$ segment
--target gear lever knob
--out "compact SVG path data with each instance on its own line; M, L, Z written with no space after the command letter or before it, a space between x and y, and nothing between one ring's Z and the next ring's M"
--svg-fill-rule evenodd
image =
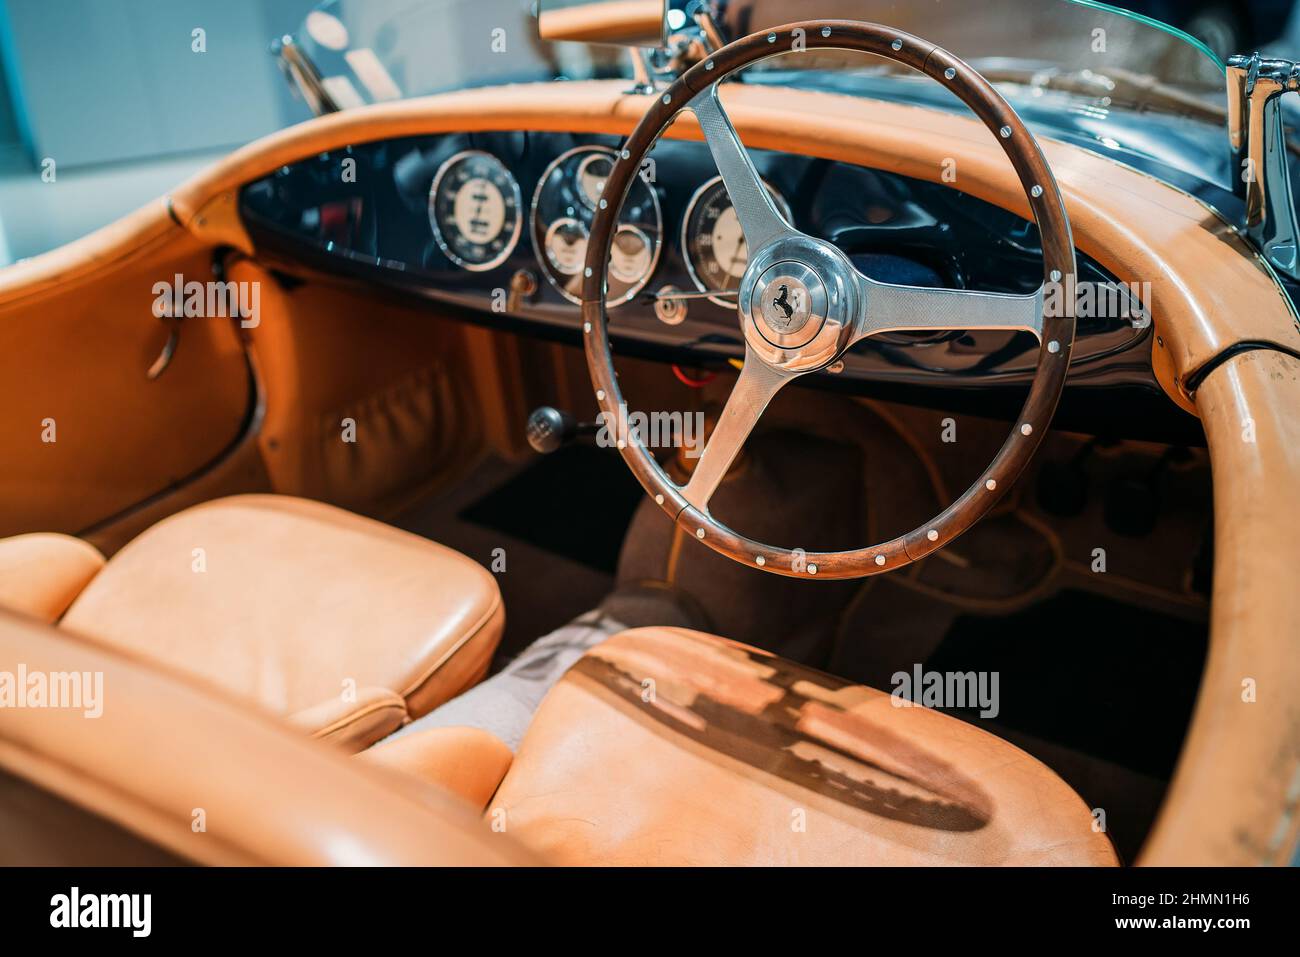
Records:
M572 414L549 406L540 406L529 415L526 426L526 437L530 446L539 453L548 454L556 451L573 440L579 433L579 424Z

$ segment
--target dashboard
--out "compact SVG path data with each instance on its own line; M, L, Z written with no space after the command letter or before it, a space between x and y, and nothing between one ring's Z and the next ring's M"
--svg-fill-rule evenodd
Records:
M240 217L259 251L290 277L302 265L440 304L439 312L515 332L580 342L578 297L590 225L622 139L615 136L513 131L407 137L355 145L283 167L240 190ZM610 337L617 350L708 370L744 356L734 296L747 261L744 237L708 150L702 143L664 139L651 152L620 214L609 270ZM833 241L866 274L888 283L1029 293L1041 284L1041 253L1036 225L952 187L856 165L792 154L753 150L753 161L780 211L797 229ZM1038 342L1024 332L977 330L886 334L858 343L831 369L812 378L825 387L996 416L1014 417L1032 377ZM1135 307L1105 316L1082 316L1058 424L1122 437L1201 441L1199 426L1166 398L1151 372L1152 322ZM1079 252L1080 282L1114 283L1103 267Z

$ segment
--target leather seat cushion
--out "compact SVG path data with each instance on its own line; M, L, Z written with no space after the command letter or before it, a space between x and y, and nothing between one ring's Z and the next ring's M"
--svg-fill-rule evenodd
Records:
M83 540L67 535L48 533L35 533L0 539L0 607L23 613L45 623L56 622L85 586L104 567L105 559L96 548Z
M114 556L68 610L61 626L88 638L181 671L284 715L320 714L326 730L335 733L352 703L370 716L390 711L383 692L399 696L412 716L422 714L481 679L500 637L504 616L496 582L488 571L459 553L422 538L318 502L273 495L247 495L216 500L175 514L147 530Z
M1045 765L1003 740L938 711L897 705L893 697L713 636L677 628L641 628L620 634L599 645L578 662L544 700L491 806L493 814L505 810L508 831L556 863L642 865L1043 865L1106 865L1118 863L1109 839L1092 828L1093 816L1078 795Z
M454 794L479 811L483 810L509 768L513 755L508 746L489 732L474 727L437 727L411 732L376 745L358 755L360 759L392 769Z
M393 733L408 721L406 703L401 696L385 688L368 687L357 689L355 695L336 696L286 716L289 723L316 738L329 741L351 752L355 752Z
M0 864L110 865L175 863L176 858L199 864L250 866L452 866L538 863L506 834L493 833L472 808L419 780L350 757L183 676L0 610L0 672L13 672L21 662L33 673L102 676L90 686L102 713L88 721L85 707L16 707L0 710Z

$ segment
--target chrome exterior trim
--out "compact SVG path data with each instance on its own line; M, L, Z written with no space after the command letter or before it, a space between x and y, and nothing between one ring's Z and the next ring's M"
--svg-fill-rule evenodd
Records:
M293 36L287 34L272 43L271 52L276 58L282 72L290 84L302 97L316 116L339 111L340 107L325 89L318 70L306 53L295 41Z
M1300 281L1300 231L1289 179L1284 128L1279 103L1283 93L1300 91L1300 63L1282 59L1266 59L1257 54L1230 57L1227 67L1228 101L1228 132L1232 159L1233 189L1245 202L1247 235L1274 269Z

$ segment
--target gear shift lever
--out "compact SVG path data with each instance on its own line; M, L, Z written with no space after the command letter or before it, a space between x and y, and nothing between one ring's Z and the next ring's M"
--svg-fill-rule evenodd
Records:
M540 406L529 415L526 425L526 437L530 446L539 453L549 454L571 443L578 437L595 433L598 428L597 424L578 422L571 413L548 406Z

